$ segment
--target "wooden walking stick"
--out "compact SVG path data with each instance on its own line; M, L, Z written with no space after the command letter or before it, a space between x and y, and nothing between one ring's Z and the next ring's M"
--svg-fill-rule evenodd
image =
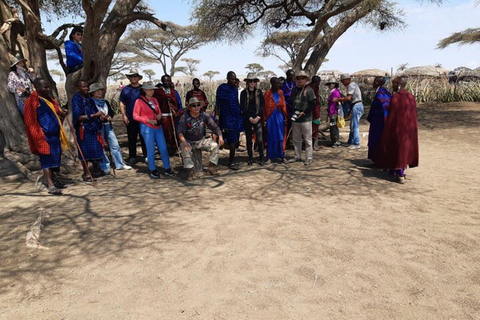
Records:
M172 124L172 126L176 148L177 153L179 156L183 165L183 158L181 154L181 149L180 151L179 146L176 133L175 124L173 118L173 114L171 103L168 101L170 112L171 116L170 116Z
M73 126L70 119L68 117L65 117L72 133L75 143L80 154L82 159L80 160L83 162L89 176L91 180L93 186L96 187L95 181L89 169L88 164L78 143Z

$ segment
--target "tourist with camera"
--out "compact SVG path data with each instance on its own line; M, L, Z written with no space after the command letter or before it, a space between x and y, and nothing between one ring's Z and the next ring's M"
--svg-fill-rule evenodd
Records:
M15 95L15 99L19 110L23 117L24 113L24 106L25 102L30 95L32 91L32 83L35 77L34 69L26 67L26 63L27 59L21 58L16 58L13 62L11 66L10 71L8 78L8 82L7 86L9 91Z
M306 85L310 78L308 74L302 70L294 77L297 86L292 93L292 105L294 112L291 118L292 124L292 138L294 146L294 158L289 161L292 162L301 162L302 140L302 135L305 142L305 148L306 158L304 164L307 165L311 165L313 160L312 135L312 112L316 103L316 97L312 88Z

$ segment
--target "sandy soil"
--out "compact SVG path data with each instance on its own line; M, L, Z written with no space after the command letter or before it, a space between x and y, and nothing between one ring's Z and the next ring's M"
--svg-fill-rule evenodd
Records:
M424 105L419 108L421 166L408 171L407 183L402 185L392 182L385 173L368 167L365 147L359 150L323 148L315 153L315 166L307 168L301 164L242 167L238 172L229 172L223 155L220 178L206 178L188 183L178 178L153 181L147 178L145 166L141 164L138 171L118 172L117 176L99 180L97 188L79 182L68 188L63 197L47 196L28 182L1 183L0 191L0 319L480 319L480 224L479 201L480 103ZM28 249L25 244L26 233L40 212L42 207L52 209L41 235L41 243L50 250ZM361 131L368 131L365 122Z

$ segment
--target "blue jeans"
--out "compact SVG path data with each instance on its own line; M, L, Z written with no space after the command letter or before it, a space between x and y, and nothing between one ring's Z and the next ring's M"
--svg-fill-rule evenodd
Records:
M112 126L110 123L104 123L101 130L102 138L105 140L107 136L108 141L104 141L108 144L110 151L111 155L115 164L115 168L118 169L122 168L124 166L123 161L121 149ZM103 157L103 158L100 164L101 171L106 171L110 170L110 162L105 151Z
M362 102L358 102L353 106L352 110L350 126L350 132L348 142L348 144L360 145L359 126L359 122L364 112L364 107Z
M156 170L155 159L155 143L156 143L162 158L164 169L166 170L170 169L169 156L166 143L164 136L163 130L162 128L154 129L140 122L140 131L146 145L148 162L149 170L151 171Z

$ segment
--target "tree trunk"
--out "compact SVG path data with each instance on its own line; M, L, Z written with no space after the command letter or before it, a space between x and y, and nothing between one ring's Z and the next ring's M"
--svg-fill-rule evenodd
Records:
M38 160L30 152L24 124L19 111L17 107L14 95L7 90L8 75L10 68L10 62L13 56L28 56L28 52L21 51L25 44L18 42L17 32L11 32L11 29L7 29L0 36L0 81L3 85L0 88L0 154L9 161L9 166L25 174L25 165L29 169L38 169ZM6 20L14 18L13 13L4 0L0 0L0 25L3 26ZM21 25L21 21L17 21L17 28ZM10 52L13 47L14 52Z

